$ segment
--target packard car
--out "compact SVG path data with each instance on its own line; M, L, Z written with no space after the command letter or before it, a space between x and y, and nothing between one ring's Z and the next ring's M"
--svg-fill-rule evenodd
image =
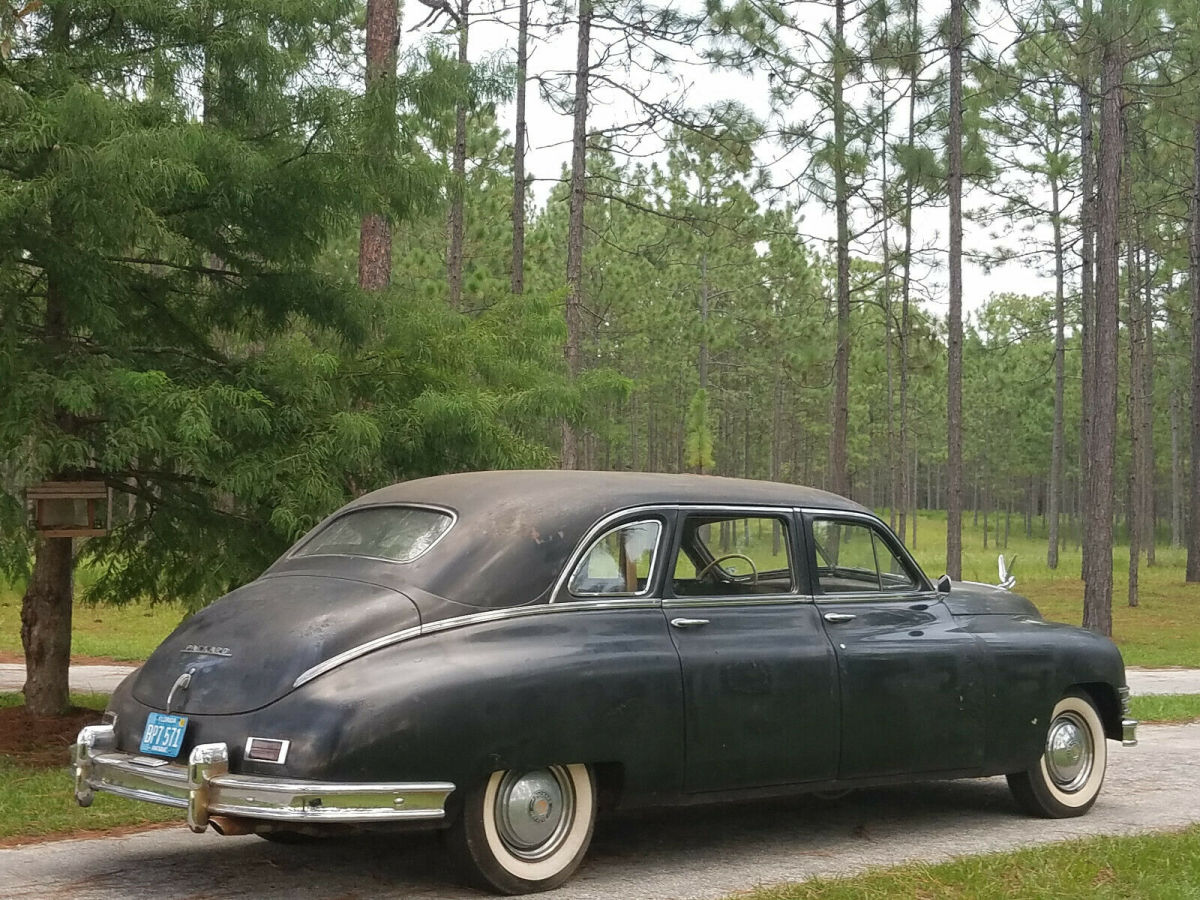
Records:
M1078 628L1048 622L1009 586L929 580L893 533L865 507L831 494L799 486L706 476L550 471L462 473L411 481L364 495L321 522L257 579L187 619L113 695L102 723L82 729L73 751L76 799L86 807L102 791L185 809L190 829L291 841L334 831L445 827L449 846L474 882L504 894L551 889L568 879L587 851L597 810L741 799L930 779L1007 775L1016 803L1035 816L1064 817L1086 813L1102 788L1109 740L1135 743L1122 660L1111 641Z

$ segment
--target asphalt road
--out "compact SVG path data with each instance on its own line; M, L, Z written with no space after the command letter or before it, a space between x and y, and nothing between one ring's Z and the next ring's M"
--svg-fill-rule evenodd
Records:
M811 798L607 818L599 823L591 854L574 880L550 896L558 900L641 898L652 900L716 898L760 884L804 879L819 874L844 874L909 860L934 860L1097 834L1118 834L1177 827L1200 820L1200 725L1143 727L1139 747L1123 748L1110 742L1108 778L1102 796L1088 817L1054 821L1028 819L1015 809L1002 779L937 783L851 794L841 800L826 802ZM195 836L182 827L114 838L53 842L0 851L0 892L7 898L71 897L75 900L113 900L130 896L186 898L234 897L305 898L461 898L482 896L457 886L444 865L436 836L341 841L293 847L272 845L256 837Z

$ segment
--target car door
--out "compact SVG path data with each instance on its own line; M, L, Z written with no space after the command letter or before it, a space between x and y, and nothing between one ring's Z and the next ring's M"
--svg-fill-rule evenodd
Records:
M883 524L870 516L836 512L810 512L804 516L814 591L821 620L836 652L840 681L841 719L840 779L915 773L968 772L982 767L984 752L984 670L982 649L972 635L960 629L938 594Z
M680 509L674 547L664 591L663 610L681 663L685 730L685 789L690 792L716 791L830 779L835 776L838 756L836 660L811 598L799 592L797 521L791 510L752 508Z

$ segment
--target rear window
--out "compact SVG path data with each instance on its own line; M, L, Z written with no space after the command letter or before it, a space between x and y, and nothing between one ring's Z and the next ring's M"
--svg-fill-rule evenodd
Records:
M296 550L292 557L323 555L346 555L383 559L402 563L411 562L428 550L453 524L453 517L447 513L432 509L394 506L369 508L348 513L335 519Z

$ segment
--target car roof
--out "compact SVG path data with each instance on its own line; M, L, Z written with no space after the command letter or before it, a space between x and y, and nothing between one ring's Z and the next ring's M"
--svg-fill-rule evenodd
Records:
M493 504L509 507L515 505L562 510L565 506L594 513L595 517L632 506L668 504L743 504L810 507L869 512L866 508L839 495L801 485L707 475L633 472L558 470L504 470L447 474L398 483L364 495L350 506L384 503L423 503L444 506L462 514L465 510Z
M322 555L284 556L266 574L299 573L336 575L383 584L405 592L419 607L423 622L451 615L465 607L484 608L531 604L545 601L574 550L592 526L605 516L636 507L681 505L805 507L867 512L866 508L837 495L796 485L702 475L548 470L505 470L442 475L400 483L366 494L336 512L331 519L358 509L389 504L430 506L450 511L458 520L429 550L408 563Z

